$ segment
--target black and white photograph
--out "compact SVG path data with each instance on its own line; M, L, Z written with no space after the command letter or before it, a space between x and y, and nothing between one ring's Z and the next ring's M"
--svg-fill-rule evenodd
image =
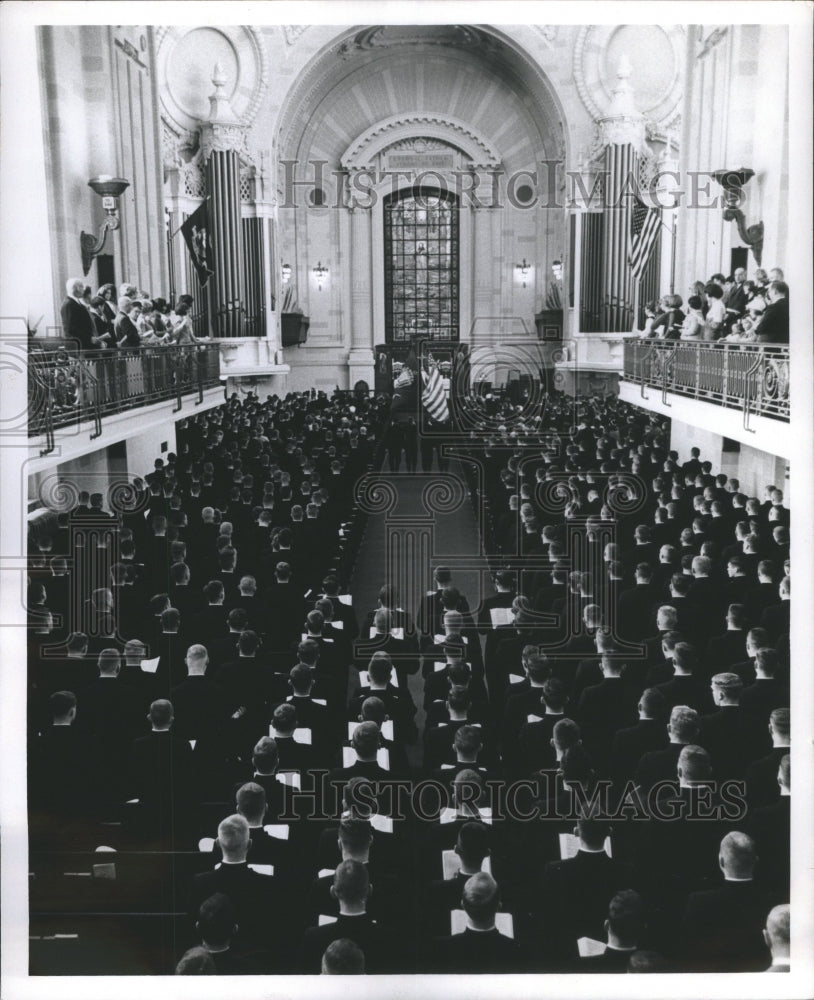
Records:
M3 998L267 998L276 997L808 998L814 995L814 684L812 680L814 390L812 160L814 4L808 2L610 3L10 2L0 4L0 650Z

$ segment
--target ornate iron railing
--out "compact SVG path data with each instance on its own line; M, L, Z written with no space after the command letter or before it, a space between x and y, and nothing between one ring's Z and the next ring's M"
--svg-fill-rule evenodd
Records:
M646 339L627 339L624 343L624 378L642 386L642 395L646 398L645 386L650 386L661 391L663 403L667 404L666 394L672 393L742 410L747 428L750 415L760 415L788 421L790 413L789 382L790 349L786 345L722 343L692 343L661 341Z
M173 398L177 400L176 411L180 409L185 395L196 392L200 403L205 389L218 386L220 371L218 346L214 344L138 348L130 350L78 351L71 341L47 341L42 346L32 343L29 354L28 400L29 411L28 436L46 434L46 453L53 449L53 431L84 419L94 421L94 437L101 435L103 416Z

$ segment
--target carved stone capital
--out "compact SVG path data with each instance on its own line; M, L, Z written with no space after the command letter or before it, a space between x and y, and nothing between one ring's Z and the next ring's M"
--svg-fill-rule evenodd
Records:
M247 127L237 123L216 123L211 122L202 124L201 133L201 149L203 160L207 161L213 152L221 152L234 151L244 158L248 157L247 142Z

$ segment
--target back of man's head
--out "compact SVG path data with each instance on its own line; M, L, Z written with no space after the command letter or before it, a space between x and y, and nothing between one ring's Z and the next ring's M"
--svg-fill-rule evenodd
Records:
M391 678L393 669L390 655L384 651L376 651L372 656L368 666L368 674L371 682L380 685L388 684Z
M464 886L462 897L462 906L472 923L478 927L491 928L494 924L495 917L500 905L500 896L497 883L492 876L486 873L479 873L470 877Z
M774 959L788 957L790 952L790 904L781 904L772 908L767 916L764 937Z
M296 696L307 696L310 692L314 682L314 678L312 668L301 663L294 666L291 670L289 674L291 689Z
M321 970L322 975L364 975L366 970L365 963L365 956L361 948L352 940L345 938L340 938L331 942L326 949L322 957Z
M738 705L743 687L743 682L739 675L733 672L722 672L712 676L712 684L713 690L720 699L720 703L732 705Z
M782 788L787 792L790 792L790 754L785 754L781 759L778 771L778 782Z
M576 831L582 845L592 851L597 851L603 848L606 839L610 834L611 830L610 823L605 818L581 815L577 821Z
M77 703L76 695L70 691L65 690L55 692L50 695L49 701L52 717L54 722L61 722L69 719L75 711Z
M384 608L378 608L374 614L374 627L376 631L383 634L389 632L391 628L392 617L390 611Z
M757 858L755 842L745 833L738 831L730 831L721 841L719 853L719 864L725 875L731 878L739 878L744 879L751 878Z
M556 747L562 750L565 750L575 746L581 741L581 735L579 727L572 719L562 719L555 724L552 733L552 738Z
M202 902L199 908L196 928L203 942L213 949L222 949L229 945L236 928L235 916L232 901L225 893L217 892Z
M249 824L243 815L233 814L222 820L218 827L218 841L225 861L236 862L244 862L248 851L250 839Z
M548 710L556 715L563 710L567 700L567 693L564 684L559 678L554 677L550 677L543 683L542 690L542 697Z
M543 684L550 675L550 665L547 657L536 650L525 659L525 670L530 680L537 684Z
M479 727L468 725L462 725L456 732L453 741L454 748L459 761L475 762L481 747L482 740L481 731Z
M455 850L461 860L463 867L471 871L480 869L484 859L490 852L488 831L486 825L480 822L471 821L463 824L459 830Z
M364 908L369 892L369 877L366 865L354 860L343 860L337 867L334 874L333 887L333 893L340 903L349 908Z
M707 751L701 747L690 743L681 750L678 760L678 775L681 781L690 784L708 781L712 772L711 760Z
M236 805L238 813L245 817L251 827L256 827L261 825L266 813L266 794L263 787L253 782L247 782L240 787L236 794Z
M187 949L177 964L175 970L175 975L217 975L217 970L214 961L209 951L200 945Z
M275 772L278 764L279 753L276 741L271 737L266 736L261 738L255 745L253 750L252 759L253 765L256 771L261 774L271 774Z
M120 667L120 655L118 650L111 648L101 650L97 661L99 672L101 676L114 676L118 675Z
M371 721L360 722L354 731L351 743L359 759L365 761L375 760L379 744L380 731L378 725Z
M775 736L783 742L788 744L790 737L790 709L786 707L781 707L773 710L770 715L770 727Z
M281 735L288 735L294 732L297 723L295 707L289 703L285 703L276 707L272 716L272 725L275 731Z
M627 889L616 893L611 900L609 907L607 926L609 936L618 948L632 948L638 945L642 933L644 929L644 904L640 895L633 890Z
M639 708L643 715L648 719L657 719L662 718L665 707L665 700L663 694L656 688L652 687L644 690L639 700Z
M174 717L172 704L167 699L158 699L151 703L149 711L149 718L153 729L162 731L170 728Z
M306 639L298 644L297 653L299 661L309 667L314 667L319 659L320 649L319 643L312 639Z
M369 819L354 817L343 817L339 825L338 838L343 860L353 859L365 862L372 842L372 828Z

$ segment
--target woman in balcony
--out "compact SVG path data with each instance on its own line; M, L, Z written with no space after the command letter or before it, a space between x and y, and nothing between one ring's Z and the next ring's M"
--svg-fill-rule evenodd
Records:
M710 282L705 288L705 292L708 302L704 332L704 340L708 342L715 342L722 336L726 315L726 311L723 301L723 289L718 283Z
M688 311L681 328L680 337L681 341L688 341L701 342L704 338L704 332L705 320L702 309L703 307L702 299L697 295L692 295L688 301Z
M119 384L118 399L125 400L138 394L141 390L142 380L138 352L141 346L141 341L134 318L137 320L140 309L136 309L134 301L129 296L121 296L118 301L119 311L113 326L120 355L118 378Z
M97 296L103 300L102 313L111 325L111 329L116 317L116 309L113 304L116 300L116 290L114 284L104 284L97 290Z
M662 300L664 311L654 320L650 336L654 336L661 339L674 340L679 339L685 315L682 309L683 299L678 294L668 294Z

